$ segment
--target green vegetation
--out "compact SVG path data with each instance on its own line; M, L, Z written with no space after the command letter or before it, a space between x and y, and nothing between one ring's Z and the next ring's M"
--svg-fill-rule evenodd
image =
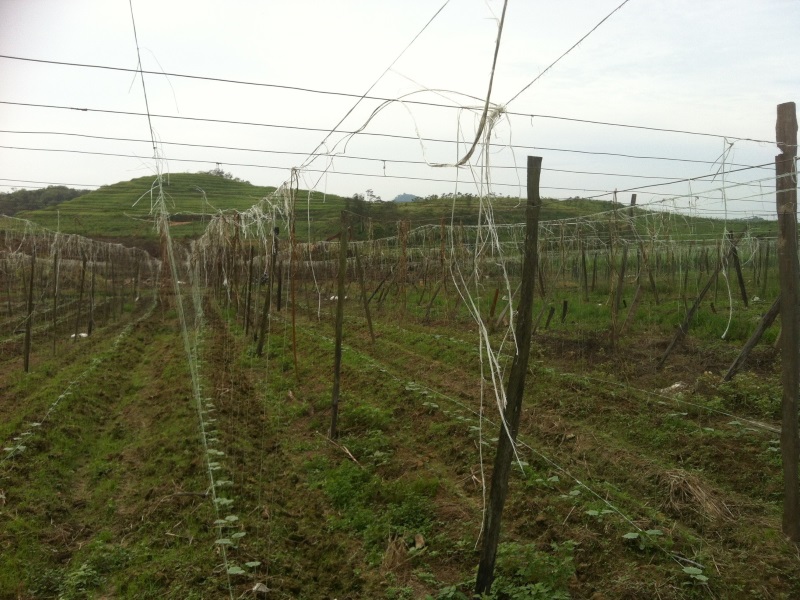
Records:
M349 211L354 227L353 232L356 239L378 238L397 235L397 221L408 220L412 228L424 225L439 225L442 220L466 226L477 224L480 199L470 194L433 196L410 203L369 202L359 197L346 197L299 190L296 197L298 209L297 237L301 241L320 241L339 233L341 211ZM18 216L54 230L60 225L60 231L96 238L124 239L136 244L136 238L153 239L156 235L149 212L155 183L154 175L102 187L68 201L60 200L57 206L27 206ZM165 175L163 181L175 238L196 238L202 234L210 217L218 211L246 210L276 190L272 187L254 186L225 172L213 170L205 173L178 173ZM558 201L545 199L540 218L544 221L600 216L600 225L594 225L597 237L607 239L609 228L619 229L629 209L608 201L572 199ZM633 213L637 218L651 213L652 219L636 218L638 233L646 239L657 231L659 239L704 238L710 235L721 235L725 224L720 220L692 217L670 218L668 213L652 213L636 208ZM524 202L512 197L494 197L492 201L496 224L511 224L524 222ZM756 237L774 232L774 223L769 221L728 221L728 229L736 232L747 231ZM49 197L44 190L40 195Z
M49 186L42 189L23 189L5 193L0 193L0 215L13 216L22 211L35 211L55 206L86 194L89 190L74 189L63 186Z
M404 285L381 278L397 271L396 248L363 256L370 292L383 285L371 304L376 340L369 337L355 278L350 278L345 314L339 437L329 441L334 270L321 260L315 273L299 269L293 318L285 278L282 309L273 301L263 356L254 354L255 317L244 332L245 262L216 262L210 251L196 281L178 265L200 386L193 390L171 282L141 272L138 303L133 301L134 271L99 269L98 298L111 298L110 310L97 309L95 332L87 339L68 341L77 313L65 313L67 326L51 337L49 320L37 316L31 374L20 369L18 324L24 320L24 262L4 262L9 284L0 301L6 335L0 356L0 436L6 449L0 457L0 599L245 598L260 583L276 598L471 599L487 481L500 431L495 395L473 318L439 265L439 237L418 241ZM713 285L689 333L661 371L654 367L715 262L712 244L690 247L677 240L721 231L721 222L647 217L643 223L671 240L649 253L659 300L631 244L617 325L633 314L628 327L611 342L611 298L622 262L620 252L589 254L583 269L580 245L555 243L542 258L534 312L543 315L536 330L494 585L488 600L592 598L739 598L800 596L796 549L780 533L782 489L778 438L779 366L773 344L778 327L771 328L742 372L726 384L720 378L776 292L775 257L754 241L741 250L749 307L740 299L733 271ZM359 239L395 234L397 219L435 226L450 213L452 198L436 198L397 205L311 195L312 239L324 239L337 232L342 208L375 220L352 219ZM172 231L196 237L214 209L246 208L268 191L222 173L172 176L167 189L177 216ZM103 189L61 205L62 230L85 210L91 228L151 236L147 196L136 206L143 221L119 218L119 201L132 204L152 183L145 178ZM510 295L493 256L486 256L468 287L487 324L500 367L507 370L515 350L501 317ZM547 218L605 212L594 231L632 242L634 231L624 228L609 204L573 200L545 204ZM495 202L499 222L521 221L519 201L500 197ZM36 278L40 304L50 307L51 261L47 260ZM476 198L457 197L458 222L474 224ZM253 280L251 314L259 316L267 290ZM459 266L470 265L474 255L466 246L452 253ZM61 276L74 279L81 262L73 258ZM156 287L159 301L151 315L145 301ZM637 285L643 290L636 314L630 313ZM193 310L192 295L202 302L204 320ZM512 292L520 274L509 261ZM75 309L74 289L61 300ZM757 236L756 224L735 223ZM199 436L200 418L206 428L206 446ZM560 238L561 224L550 231L552 241ZM597 271L587 289L582 276Z

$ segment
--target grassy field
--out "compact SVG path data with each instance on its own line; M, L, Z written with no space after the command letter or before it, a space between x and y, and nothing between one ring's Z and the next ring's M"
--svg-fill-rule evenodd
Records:
M346 302L340 436L328 440L334 307L325 294L320 312L313 281L305 280L298 291L295 368L290 314L273 306L263 357L256 356L252 329L245 335L242 291L210 287L195 293L204 298L202 321L191 304L190 284L183 286L192 359L187 358L175 298L168 286L154 305L147 297L105 317L87 340L35 344L32 374L22 374L17 352L2 354L0 433L6 447L0 463L0 598L238 598L262 582L273 598L467 598L473 584L483 503L499 428L493 392L478 349L475 326L450 287L427 309L432 287L419 283L372 300L377 341L371 342L359 302ZM512 475L493 598L796 598L800 593L797 551L780 533L782 487L778 446L780 388L773 327L742 373L727 384L719 379L768 303L759 301L746 310L734 296L734 320L726 341L718 339L728 317L721 301L717 313L704 304L694 330L660 371L654 368L686 306L665 274L658 305L647 295L633 324L613 347L609 339L608 288L599 285L588 299L565 283L535 303L535 312L568 299L569 312L536 332L520 432L519 461ZM514 348L497 333L492 340L506 366ZM485 281L478 290L485 314L493 296L494 281ZM348 297L357 298L356 282L349 283Z
M256 334L266 295L261 263L248 283L245 249L219 244L219 256L210 245L194 277L179 260L177 273L114 269L103 263L98 271L93 335L75 341L69 335L88 319L87 296L77 291L81 261L65 263L57 318L51 318L52 260L39 262L30 374L21 369L28 260L5 255L0 292L0 547L0 599L232 598L249 597L259 584L268 598L412 599L454 600L472 597L485 495L500 429L494 389L473 318L439 261L440 238L422 233L402 270L398 244L362 244L370 302L376 338L369 335L351 256L346 293L339 436L328 439L334 345L335 244L302 263L293 307L287 284L275 289L261 357L256 353ZM727 383L721 377L778 293L775 253L757 237L769 235L770 223L728 223L750 234L741 251L747 303L740 297L732 264L713 284L684 340L659 370L657 363L716 263L716 240L688 245L681 240L721 236L722 222L642 216L640 236L657 226L662 246L640 245L608 204L569 201L545 204L545 219L587 216L599 240L616 234L612 251L584 252L565 224L548 225L554 244L542 258L534 309L537 320L514 467L491 599L567 599L798 598L800 589L797 548L781 534L780 359L774 347L780 324L769 328L742 371ZM395 235L398 219L435 226L454 209L438 200L396 205L311 196L311 239L324 239L338 232L341 209L360 216L352 229L361 240L377 234ZM459 241L448 253L465 275L504 373L515 352L503 315L520 270L509 260L511 282L507 288L491 252L475 258L473 242ZM227 180L173 175L168 190L176 211L176 245L196 236L215 208L246 208L266 190ZM90 211L90 194L60 206L62 231L72 202L95 232L114 225L107 212L118 202L133 203L151 183L143 178L94 194L107 208ZM133 237L158 251L141 198L141 221L118 218L114 238ZM609 335L623 241L631 249L613 336ZM517 223L522 211L515 199L496 200L498 223ZM475 199L458 199L456 220L466 227L476 221ZM198 181L206 186L208 212L194 210ZM636 248L647 248L658 299L648 284L647 264Z

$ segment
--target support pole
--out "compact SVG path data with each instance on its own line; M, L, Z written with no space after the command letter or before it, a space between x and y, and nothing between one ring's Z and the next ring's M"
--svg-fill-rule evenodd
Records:
M766 330L772 325L780 310L780 298L776 299L760 321L758 326L730 367L723 379L727 383L738 371L747 359L751 351L760 340Z
M354 251L356 263L356 267L359 283L362 301L364 308L369 331L372 342L375 343L375 338L369 305L367 297L363 270L358 249L358 245L354 245Z
M530 351L532 326L532 313L536 278L538 227L541 202L539 195L539 183L542 158L529 156L527 163L527 184L526 229L521 296L515 332L518 346L511 368L507 390L504 417L505 426L501 427L489 494L489 501L485 515L480 560L475 589L477 595L489 593L493 580L502 513L507 494L510 470L519 424Z
M95 292L96 270L96 260L91 260L91 280L90 287L89 310L89 317L87 327L87 335L91 336L95 324L94 320L95 304Z
M58 248L58 236L54 244L53 281L53 306L52 310L53 340L52 350L54 355L56 354L57 334L57 318L59 294L59 259L60 252Z
M729 258L731 253L736 246L741 236L731 240L731 247L723 258L719 262L715 271L705 286L698 295L694 303L687 313L683 322L679 327L666 351L658 363L656 369L659 370L663 367L671 353L680 341L684 338L701 303L713 284L722 268L724 262Z
M29 373L32 330L32 325L34 306L33 297L35 276L36 248L34 243L31 250L31 260L28 295L27 302L27 316L25 324L24 351L24 371Z
M798 475L798 466L800 462L800 439L798 435L798 393L800 389L800 306L797 231L797 188L795 169L795 158L797 154L797 135L798 127L795 102L777 105L776 140L781 153L775 157L776 171L776 199L779 235L777 246L780 286L781 341L782 423L780 443L784 477L784 497L783 532L794 542L800 542L800 481Z
M78 341L79 337L83 297L84 293L85 275L86 275L87 259L85 255L82 258L81 277L79 287L79 295L77 309L77 316L75 326L75 333L73 338L74 342Z
M347 264L348 232L348 220L346 211L341 212L341 226L339 256L339 269L337 283L337 301L335 327L334 377L333 382L331 420L329 435L330 439L335 439L337 435L338 407L340 396L341 363L342 355L343 316L345 289L345 280Z

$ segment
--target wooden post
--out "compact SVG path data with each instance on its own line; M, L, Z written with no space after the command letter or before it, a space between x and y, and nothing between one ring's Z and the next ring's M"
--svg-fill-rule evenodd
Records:
M272 283L274 278L275 260L277 252L277 227L273 233L267 273L268 273L267 292L262 307L262 315L259 332L256 353L259 358L263 353L263 348L265 341L271 307L272 297Z
M800 542L800 480L798 476L798 466L800 462L800 439L798 435L798 394L800 390L800 304L797 233L797 183L794 178L798 127L795 102L777 105L776 140L781 153L775 157L776 171L776 199L779 235L777 246L780 284L780 295L781 333L782 426L780 443L784 477L784 498L783 531L793 542Z
M745 308L748 308L748 295L746 289L741 265L736 247L734 246L731 256L733 261L736 273L742 299ZM729 238L733 234L729 233Z
M724 258L720 260L714 274L708 281L705 286L699 293L694 303L687 313L683 322L679 327L669 346L662 357L659 361L656 368L659 370L663 367L667 359L677 345L686 335L696 312L703 299L708 292L722 268L724 261L728 258L738 242L739 238L731 240L731 249L729 249Z
M91 336L94 326L94 317L95 295L95 285L96 265L96 261L92 259L91 266L91 281L90 288L89 311L89 316L87 328L87 335Z
M36 248L34 243L31 250L31 264L29 282L29 286L27 302L27 315L25 327L24 348L23 347L24 357L24 371L29 373L30 361L31 342L32 330L32 325L34 306L33 298L35 275Z
M490 323L494 316L495 312L500 290L498 286L495 290L489 313L488 320Z
M761 282L761 293L762 299L766 294L769 268L770 244L771 243L767 242L764 260L762 269Z
M341 363L342 355L343 315L344 310L345 280L347 264L348 230L348 220L346 211L341 212L341 226L339 256L339 267L337 283L337 292L338 296L336 309L335 332L334 377L333 382L331 420L329 435L330 439L335 439L337 435L338 407L340 396Z
M440 281L431 297L426 309L424 320L426 322L429 320L432 307L435 300L443 286L443 282ZM445 300L445 306L446 304L446 298Z
M549 308L548 315L546 319L545 326L545 330L549 329L549 326L552 319L555 313L555 307L551 305Z
M252 244L250 248L248 264L248 274L246 286L245 316L244 323L245 336L248 336L251 317L251 298L253 274L253 265L254 247Z
M508 482L519 424L530 351L532 326L532 313L536 278L538 226L541 203L539 195L539 183L542 158L528 156L527 169L526 237L523 263L523 279L519 312L516 325L516 336L518 350L513 359L507 389L504 416L505 426L501 426L492 476L488 505L485 513L481 551L475 591L478 595L490 592L493 579L502 513L508 489Z
M289 276L291 301L292 347L295 376L299 377L298 356L297 347L298 349L296 330L296 300L297 254L297 246L295 224L296 219L295 210L295 188L292 187L290 213L290 249Z
M758 343L766 329L772 325L780 310L780 298L776 299L760 321L758 326L730 367L722 381L728 381L737 373L748 357L753 348Z
M276 309L279 313L282 307L283 285L283 262L281 261L278 265L276 271L277 282L276 303Z
M354 247L354 251L356 263L356 267L359 283L361 295L367 321L369 332L373 343L375 342L375 338L369 305L367 297L363 270L357 243Z
M53 306L52 310L53 338L53 354L55 355L56 351L57 337L57 315L59 292L59 256L60 252L57 245L58 241L56 237L54 253L53 274Z
M618 331L618 319L620 307L622 300L625 274L627 265L628 251L628 247L625 243L623 250L620 269L618 275L617 284L614 292L612 304L612 314L610 335L611 347L616 350Z
M585 247L584 242L581 242L581 262L582 282L582 286L584 301L588 302L589 300L588 273L587 268L586 251Z
M632 302L622 326L621 327L619 333L620 336L624 334L632 323L639 306L642 294L642 287L640 282L637 286Z
M79 338L81 316L81 312L84 290L85 278L87 262L86 256L82 256L82 260L81 277L79 287L79 296L77 310L77 316L75 326L74 342L77 342Z

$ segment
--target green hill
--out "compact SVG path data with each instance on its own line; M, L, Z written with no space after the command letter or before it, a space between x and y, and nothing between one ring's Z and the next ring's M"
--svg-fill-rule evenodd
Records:
M467 226L478 224L480 200L476 196L446 194L406 203L376 202L300 190L297 196L297 236L300 241L326 239L339 233L341 211L348 211L356 238L365 239L369 234L369 223L374 238L396 235L398 221L407 220L412 228L428 224L438 225L442 219ZM17 215L48 228L95 238L147 245L152 244L156 237L150 212L154 178L149 176L105 186L74 199L38 210L21 212ZM218 211L245 210L276 191L274 187L254 186L247 182L208 173L177 173L163 178L174 238L196 238L203 233L210 217ZM568 236L575 235L574 219L592 219L593 224L581 228L581 235L607 236L609 230L630 232L630 226L623 224L629 209L606 201L573 199L567 200L544 199L540 217L542 221L569 220L556 228ZM657 232L659 237L702 238L721 235L725 224L720 220L655 213L635 208L637 230L645 237ZM499 224L524 222L524 203L516 198L499 197L492 200L495 221ZM774 221L728 221L728 230L741 231L747 229L755 235L770 234L775 228Z

